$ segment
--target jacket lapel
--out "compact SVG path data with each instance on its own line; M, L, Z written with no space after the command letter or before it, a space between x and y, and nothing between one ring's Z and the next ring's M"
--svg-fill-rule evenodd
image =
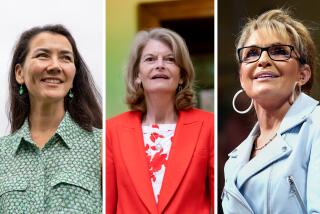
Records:
M239 188L252 176L267 167L271 164L283 157L290 155L292 149L283 137L283 134L290 129L300 124L305 121L319 103L315 100L308 96L303 93L302 92L286 114L283 120L280 125L276 138L254 158L247 163L239 172L237 179L237 183ZM255 133L257 133L258 129L258 123L255 128ZM253 139L251 143L253 145Z
M141 112L132 112L132 117L125 125L124 123L121 131L120 129L118 135L119 137L120 147L122 154L123 159L129 174L130 179L131 179L138 194L141 199L150 212L151 213L157 213L157 208L154 196L147 163L146 156L144 148L143 137L141 125Z
M225 190L230 193L240 201L241 201L244 206L251 210L251 208L246 200L240 192L239 189L236 184L239 171L249 162L253 143L256 133L258 127L257 123L256 125L253 129L248 137L235 149L230 153L228 154L229 158L229 162L228 169L225 171L227 180L225 180Z
M279 129L279 133L282 134L286 132L288 130L305 121L314 110L319 104L319 102L310 97L303 93L301 93L294 103L290 108L280 125Z
M239 200L245 206L251 211L251 207L241 193L240 189L242 186L248 179L274 162L279 159L290 154L291 150L290 146L278 135L273 142L268 145L261 153L254 158L250 160L253 143L259 131L259 127L258 123L257 123L245 141L240 144L236 149L229 154L229 162L232 158L232 167L230 164L228 167L228 175L225 175L229 178L225 185L226 190Z
M182 180L187 169L190 163L195 148L198 141L198 139L203 122L204 121L191 117L184 111L179 112L179 117L172 145L164 178L159 197L158 206L159 214L163 211L177 189L177 188Z
M276 138L265 148L261 152L261 153L251 160L250 159L253 143L259 131L259 124L257 123L245 141L241 143L238 147L229 154L229 164L227 174L226 176L228 179L225 184L225 188L233 194L238 200L242 201L244 205L251 209L249 205L239 190L245 182L257 173L276 161L286 156L289 156L292 151L292 149L282 136L286 131L303 122L315 108L318 104L317 101L302 93L290 108L280 125Z
M284 140L281 135L277 134L276 138L266 147L255 157L252 159L245 165L243 167L239 172L237 178L237 185L239 189L240 189L243 184L251 177L257 173L283 157L290 155L290 154L292 150L290 146Z

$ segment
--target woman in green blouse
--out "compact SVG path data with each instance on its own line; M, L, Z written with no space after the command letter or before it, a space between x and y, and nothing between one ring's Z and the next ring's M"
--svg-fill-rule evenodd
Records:
M48 26L31 28L22 34L15 48L9 75L10 99L9 117L11 124L11 135L1 138L0 143L0 213L101 213L102 206L100 158L102 117L100 105L100 96L94 85L91 75L85 63L79 53L74 40L69 31L61 25L46 25Z

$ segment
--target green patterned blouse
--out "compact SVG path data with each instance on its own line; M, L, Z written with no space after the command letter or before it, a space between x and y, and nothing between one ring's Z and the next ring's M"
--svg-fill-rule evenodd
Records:
M39 149L32 140L29 129L28 120L26 120L21 128L14 133L8 136L0 138L0 214L12 213L16 214L25 213L31 214L46 213L93 214L102 212L101 172L100 159L100 153L102 137L102 133L100 129L94 129L93 132L88 132L80 128L72 119L68 113L66 113L55 134L46 144L43 149Z

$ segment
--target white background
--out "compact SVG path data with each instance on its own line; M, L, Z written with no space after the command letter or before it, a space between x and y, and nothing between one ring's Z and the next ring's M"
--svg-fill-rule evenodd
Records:
M104 6L103 1L97 0L30 0L26 1L22 0L5 0L0 2L0 81L0 137L10 133L10 126L8 122L8 79L9 69L13 52L13 48L19 37L23 31L35 26L41 26L47 24L63 24L71 33L75 39L80 53L87 64L101 93L103 89L104 65L104 16L103 12Z

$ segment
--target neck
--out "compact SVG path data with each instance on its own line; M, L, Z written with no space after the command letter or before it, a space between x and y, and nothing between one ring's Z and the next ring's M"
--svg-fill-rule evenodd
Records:
M159 94L150 96L146 95L146 101L147 111L143 119L143 125L160 124L176 123L177 119L177 113L174 106L175 96L160 95Z
M277 130L280 125L280 124L290 107L290 105L287 101L282 104L283 105L270 107L271 106L264 106L259 104L255 102L255 108L260 128L260 136L264 136L272 134L274 134Z
M40 148L44 147L45 143L51 138L57 129L65 114L63 102L50 103L40 102L34 102L30 99L30 112L29 119L31 138Z
M277 131L284 117L288 110L289 110L290 106L289 102L286 101L282 102L258 102L256 99L254 102L255 109L257 116L259 124L260 130L260 134L255 140L254 144L255 144L252 150L251 158L255 157L258 153L268 145L276 136ZM282 104L274 105L277 103L281 103Z

